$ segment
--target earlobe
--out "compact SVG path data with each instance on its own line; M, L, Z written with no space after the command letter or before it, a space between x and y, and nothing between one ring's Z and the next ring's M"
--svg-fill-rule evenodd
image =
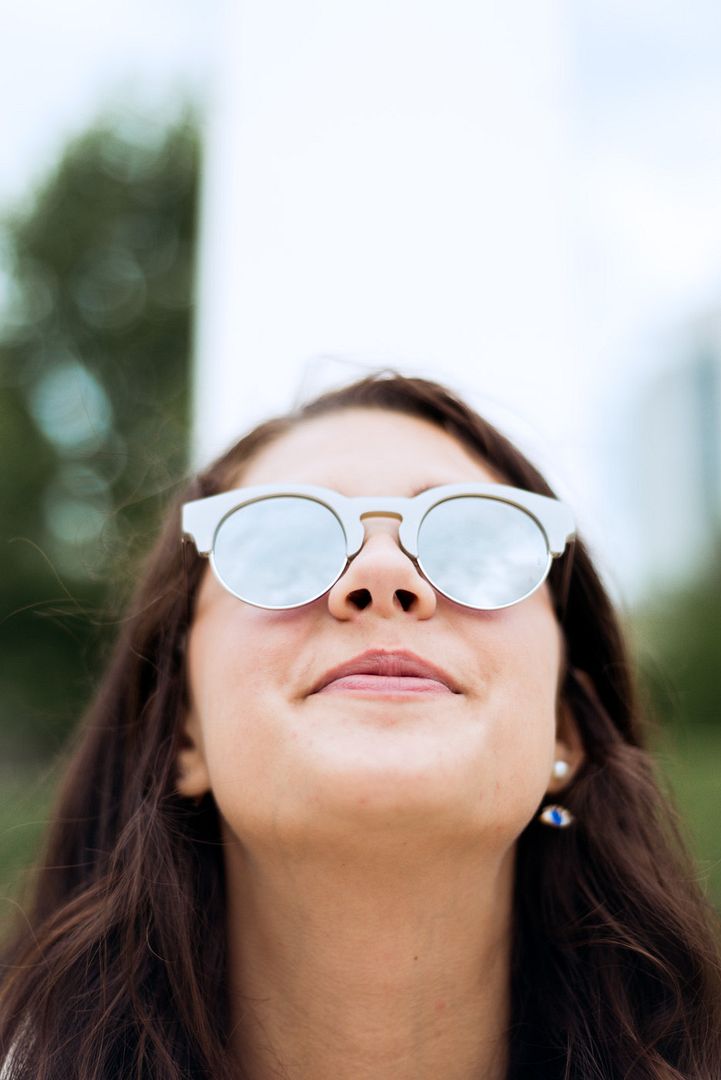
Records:
M191 711L186 715L181 736L181 744L176 761L176 790L182 797L198 799L210 791L211 786L200 735L200 726L194 713Z
M572 781L585 761L585 751L576 720L570 705L566 700L562 699L559 704L559 709L557 722L553 772L548 784L548 791L554 793L568 786Z

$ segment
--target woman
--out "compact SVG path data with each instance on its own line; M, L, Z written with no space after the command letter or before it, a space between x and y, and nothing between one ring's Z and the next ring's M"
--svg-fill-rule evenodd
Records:
M448 390L434 383L381 372L258 427L191 483L167 516L106 675L73 749L33 901L3 959L2 1047L8 1078L172 1078L478 1080L662 1080L721 1077L721 974L715 917L700 891L674 812L656 783L619 623L566 508L520 451Z

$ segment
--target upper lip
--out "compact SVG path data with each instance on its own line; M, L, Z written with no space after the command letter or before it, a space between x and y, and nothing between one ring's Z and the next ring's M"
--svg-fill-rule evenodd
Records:
M316 693L332 682L345 676L360 674L369 674L383 676L427 678L443 683L454 693L460 692L449 674L439 667L411 652L404 650L390 650L379 648L372 648L342 664L327 671L313 687L312 693Z

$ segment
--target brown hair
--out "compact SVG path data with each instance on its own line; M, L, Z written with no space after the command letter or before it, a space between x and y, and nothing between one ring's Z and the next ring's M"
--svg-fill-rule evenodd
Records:
M446 430L517 487L553 496L542 476L507 439L441 384L380 371L259 426L186 486L170 508L93 704L76 735L35 882L32 905L3 951L0 987L0 1051L11 1080L142 1078L227 1080L238 1075L229 1057L224 928L224 871L217 809L210 794L196 807L175 792L175 773L185 689L183 642L204 559L181 554L179 512L182 502L222 491L255 452L303 420L355 405L418 415ZM656 775L622 628L581 539L554 565L548 581L566 641L566 665L559 691L573 708L586 750L586 763L559 799L577 816L572 829L551 830L532 821L517 840L509 1080L717 1080L721 1073L721 969L717 917L699 887L677 812Z

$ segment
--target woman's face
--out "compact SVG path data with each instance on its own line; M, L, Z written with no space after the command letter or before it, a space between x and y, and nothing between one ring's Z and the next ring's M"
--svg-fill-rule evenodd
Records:
M580 750L569 716L559 716L557 696L562 640L546 583L529 598L509 608L485 613L463 608L433 591L398 545L395 518L367 519L365 545L329 593L308 605L284 612L251 607L227 592L207 569L201 581L188 649L189 711L185 725L188 741L180 756L179 792L192 797L211 789L227 829L250 851L285 843L314 845L347 835L350 828L444 833L501 852L509 848L552 786L551 771L556 756L578 765ZM355 408L307 421L259 452L232 486L293 482L323 485L349 496L408 496L420 488L462 481L505 482L448 434L426 421L390 411ZM370 649L410 651L447 672L456 689L398 695L349 689L317 694L312 691L326 672Z

